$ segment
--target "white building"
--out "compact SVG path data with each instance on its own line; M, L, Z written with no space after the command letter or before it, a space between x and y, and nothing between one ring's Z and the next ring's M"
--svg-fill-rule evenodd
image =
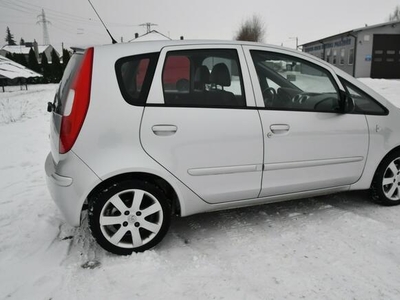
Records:
M318 57L332 64L355 77L388 78L400 78L400 21L394 21L355 29L307 43L302 45L303 51Z

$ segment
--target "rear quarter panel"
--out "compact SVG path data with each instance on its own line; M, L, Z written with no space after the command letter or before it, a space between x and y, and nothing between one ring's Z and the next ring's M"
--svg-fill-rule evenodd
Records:
M180 201L182 215L189 214L193 211L201 211L206 204L168 172L145 153L141 146L139 138L143 107L128 104L122 96L118 84L115 71L115 62L122 57L139 54L150 50L140 46L134 47L117 47L111 51L110 46L95 48L94 52L93 73L90 104L86 118L78 138L73 148L74 152L102 181L117 175L134 172L143 172L153 174L163 178L175 189L179 199L183 199L186 201Z

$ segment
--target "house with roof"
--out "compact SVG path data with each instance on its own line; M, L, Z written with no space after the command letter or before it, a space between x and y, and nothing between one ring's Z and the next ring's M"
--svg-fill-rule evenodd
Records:
M131 42L144 41L163 40L172 40L169 37L155 30L152 30L140 36L139 35L138 33L135 33L135 38L131 40L128 41Z
M8 81L13 81L17 80L20 84L24 83L27 89L26 83L26 79L31 78L38 77L42 77L42 75L31 70L22 65L11 60L3 56L0 56L0 83L3 92L5 91L4 86Z
M34 50L36 57L39 63L41 63L41 61L42 55L46 55L48 62L51 63L51 54L54 49L56 53L60 58L60 54L50 45L38 45L36 41L35 41L30 43L26 43L23 45L7 45L3 46L0 50L0 55L5 56L10 53L11 54L23 54L25 57L28 62L28 60L29 52L31 48Z
M303 51L313 55L322 59L355 77L388 78L400 78L400 21L394 21L358 28L326 37L310 42L303 44Z

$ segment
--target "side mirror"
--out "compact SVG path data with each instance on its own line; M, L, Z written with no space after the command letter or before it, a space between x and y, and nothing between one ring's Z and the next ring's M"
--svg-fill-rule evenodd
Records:
M352 97L347 93L343 91L340 91L340 112L345 113L352 113L355 109L355 103Z

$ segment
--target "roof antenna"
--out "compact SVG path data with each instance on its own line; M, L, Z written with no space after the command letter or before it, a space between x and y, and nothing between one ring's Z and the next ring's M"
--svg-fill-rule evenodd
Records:
M91 2L90 0L88 0L88 1L93 9L100 20L102 24L106 30L112 41L112 44L116 44L117 42L112 36L108 29L101 18L97 12L95 8Z

